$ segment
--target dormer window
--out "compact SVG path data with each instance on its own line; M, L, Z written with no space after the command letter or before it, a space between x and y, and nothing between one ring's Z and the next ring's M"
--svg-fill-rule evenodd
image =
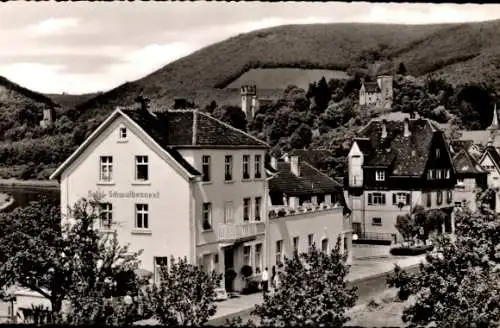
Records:
M127 128L125 127L120 127L119 132L119 137L120 141L126 140L127 138Z
M435 150L435 155L436 159L439 159L440 157L440 149L438 148L436 149Z
M377 170L375 173L375 177L376 181L385 181L385 171L381 170Z

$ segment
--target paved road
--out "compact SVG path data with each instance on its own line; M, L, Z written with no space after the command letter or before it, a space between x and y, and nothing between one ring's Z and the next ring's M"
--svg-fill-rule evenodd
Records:
M387 290L386 279L386 274L382 274L377 276L353 283L358 289L358 299L357 304L360 305L368 302L372 298L378 295ZM212 326L220 326L225 324L226 319L230 319L234 317L240 316L244 322L251 318L251 319L255 321L258 319L250 316L249 313L251 311L245 311L241 313L227 318L216 319L209 322L208 324ZM405 271L410 272L414 272L418 271L418 265L415 266L407 268L405 268Z

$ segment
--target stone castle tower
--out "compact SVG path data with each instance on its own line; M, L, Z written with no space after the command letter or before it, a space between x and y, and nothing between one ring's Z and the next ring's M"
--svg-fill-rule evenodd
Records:
M243 85L241 88L241 99L242 103L241 107L247 118L247 122L251 122L258 108L258 101L257 96L256 85Z
M385 109L389 109L392 107L393 99L393 76L391 75L379 75L377 78L377 83L380 89L380 95L378 101L378 107L384 108Z

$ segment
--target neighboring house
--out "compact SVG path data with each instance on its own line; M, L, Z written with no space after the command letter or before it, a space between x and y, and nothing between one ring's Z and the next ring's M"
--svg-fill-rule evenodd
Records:
M329 250L337 243L337 238L341 238L341 248L348 252L348 262L350 263L352 255L352 228L350 216L345 210L341 185L305 161L294 155L289 157L287 162L272 162L271 166L275 169L274 175L269 181L269 191L271 206L269 213L269 263L271 267L283 262L284 257L291 257L294 251L304 252L314 243L318 249Z
M487 187L494 189L496 194L494 204L491 204L497 213L500 213L500 194L498 191L500 187L500 155L498 151L494 146L490 144L485 148L484 152L478 162L483 169L488 172L487 181Z
M453 162L456 172L457 182L454 193L454 198L455 206L459 207L467 205L473 212L477 209L476 202L476 194L486 189L488 172L484 170L474 158L469 153L466 149L461 149L453 158Z
M402 121L373 120L360 130L351 147L347 160L348 172L345 182L347 204L352 211L354 232L364 238L371 239L402 240L395 227L397 216L410 213L417 204L427 209L443 209L446 213L451 214L453 206L453 192L456 182L456 178L449 147L441 130L428 119L409 119ZM452 221L448 214L444 227L446 232L452 232Z
M42 308L50 311L51 307L50 301L44 296L37 292L32 291L28 289L16 286L13 286L6 291L6 295L8 295L10 299L9 301L0 301L0 324L18 324L23 323L25 324L34 323L33 308Z
M359 105L374 106L378 108L390 109L392 107L393 97L393 76L389 75L379 75L376 82L364 82L363 80L359 93Z
M232 268L238 275L243 264L250 264L255 269L264 267L266 207L267 192L264 159L269 145L214 118L196 110L172 110L152 112L146 106L133 110L115 110L50 177L60 181L62 218L68 213L66 209L82 198L97 195L102 198L101 227L104 231L117 231L120 244L129 244L132 250L144 250L140 257L142 269L152 272L156 280L158 266L170 262L170 256L187 258L189 263L201 265L206 271L214 270L223 273ZM242 279L237 278L233 281L226 281L226 289L241 289L244 283Z

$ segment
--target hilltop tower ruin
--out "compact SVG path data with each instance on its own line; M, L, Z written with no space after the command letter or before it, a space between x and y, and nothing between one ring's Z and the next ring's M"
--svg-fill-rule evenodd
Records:
M43 117L41 121L40 122L40 126L44 129L45 129L53 125L55 120L55 111L53 108L49 107L45 107L43 110Z
M243 85L241 88L241 97L242 103L241 107L246 116L248 124L252 121L255 114L258 108L258 102L256 89L256 85Z
M392 107L393 99L393 76L391 75L379 75L377 78L377 83L380 89L379 107L386 109L390 109Z

